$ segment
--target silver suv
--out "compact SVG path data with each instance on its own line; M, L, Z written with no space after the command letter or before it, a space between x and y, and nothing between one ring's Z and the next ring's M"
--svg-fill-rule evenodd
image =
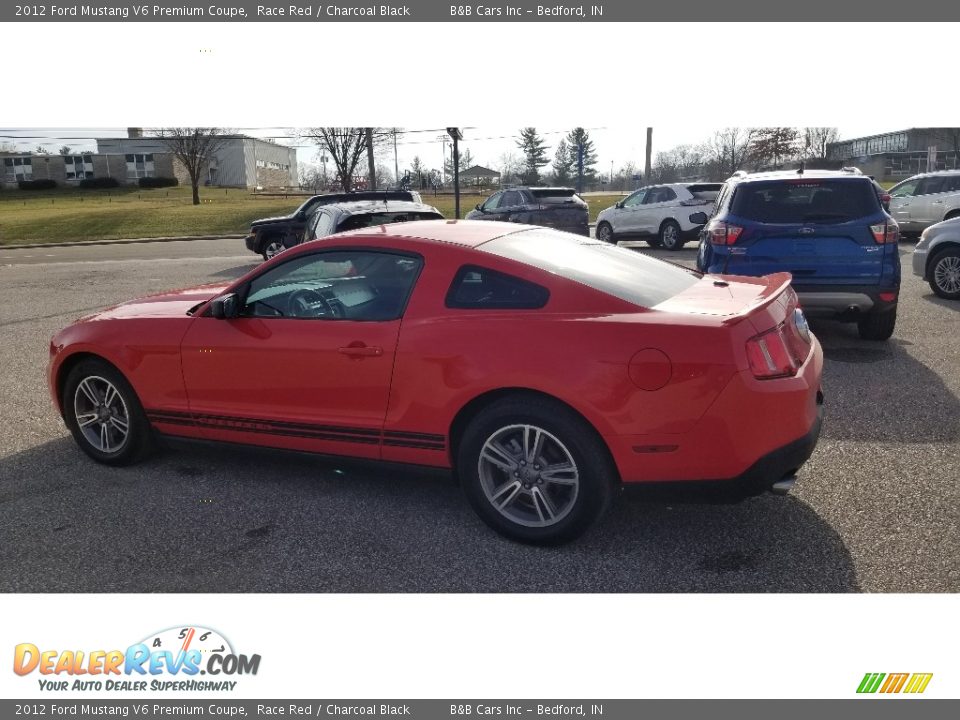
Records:
M915 249L912 260L912 265L914 273L928 281L932 290L940 297L947 299L960 300L960 215L947 221L931 226L922 233L921 239Z
M897 220L902 232L917 233L934 224L960 215L960 170L952 170L916 175L894 186L889 192L891 198L889 212Z

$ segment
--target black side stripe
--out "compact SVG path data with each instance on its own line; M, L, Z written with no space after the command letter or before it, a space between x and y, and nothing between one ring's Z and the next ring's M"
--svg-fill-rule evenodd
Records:
M381 431L373 429L344 427L213 415L201 415L175 411L150 410L145 412L149 420L156 423L183 426L194 426L212 429L223 429L260 434L368 444L381 443ZM383 431L383 444L388 446L441 451L445 449L445 439L443 435L401 431Z

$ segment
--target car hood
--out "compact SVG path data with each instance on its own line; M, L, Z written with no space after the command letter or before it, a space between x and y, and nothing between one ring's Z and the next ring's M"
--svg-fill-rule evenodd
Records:
M186 317L189 309L220 294L229 286L222 283L216 283L160 293L128 301L82 318L77 322L85 322L97 320L152 317L156 318L167 317Z
M255 220L250 223L251 228L255 228L264 225L282 222L288 222L293 220L295 216L294 214L288 214L288 215L263 218Z

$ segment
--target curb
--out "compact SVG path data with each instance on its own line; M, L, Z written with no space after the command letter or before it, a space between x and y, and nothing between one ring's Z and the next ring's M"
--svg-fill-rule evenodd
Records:
M189 236L167 237L135 238L127 239L80 241L40 243L9 245L0 244L0 251L7 250L69 247L127 244L184 241L230 239L244 239L246 235L239 235L221 234L219 235Z

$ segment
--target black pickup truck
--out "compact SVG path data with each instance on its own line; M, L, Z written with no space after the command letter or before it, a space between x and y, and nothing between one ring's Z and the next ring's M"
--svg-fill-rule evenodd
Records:
M411 191L360 191L362 192L334 193L313 196L308 199L289 215L259 219L251 223L249 235L244 239L248 249L269 259L283 249L303 242L308 223L320 206L361 201L402 201L420 203L421 199L419 193Z

